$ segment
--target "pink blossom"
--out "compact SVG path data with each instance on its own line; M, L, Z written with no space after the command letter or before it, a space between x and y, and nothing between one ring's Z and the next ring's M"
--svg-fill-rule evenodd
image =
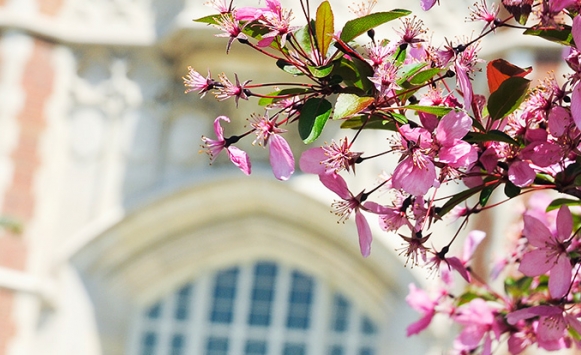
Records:
M571 236L573 225L572 214L566 206L561 206L557 216L557 228L554 234L539 220L527 214L524 217L524 227L523 234L535 249L524 254L519 267L519 271L528 276L537 276L545 274L550 271L549 282L549 289L550 293L553 298L560 298L566 295L570 287L572 274L572 266L567 252L568 240Z
M581 323L577 316L571 314L565 310L561 306L543 305L521 309L510 313L506 317L507 322L512 325L516 325L519 321L533 318L539 316L539 322L535 330L539 347L551 350L556 350L565 347L563 340L567 328L571 328L581 335Z
M222 13L219 19L216 20L216 26L225 33L217 34L216 37L229 37L226 51L228 54L232 44L235 39L242 40L248 40L248 38L243 32L244 27L239 24L238 20L233 17L230 13Z
M269 149L269 158L273 173L278 180L288 180L294 172L295 162L293 154L288 143L280 134L286 132L285 130L279 128L274 121L270 120L267 116L255 116L252 126L255 130L257 137L254 143L258 142L261 145L268 145Z
M205 97L206 92L214 88L215 83L211 76L210 71L208 71L208 76L205 78L199 73L190 66L188 68L188 73L187 77L183 77L184 85L188 88L184 91L187 93L194 91L199 91L200 97L201 98Z
M245 81L244 83L240 83L238 76L235 73L235 78L236 84L234 84L227 78L225 74L219 74L221 85L217 86L217 90L219 90L215 94L216 99L222 101L227 99L231 97L235 97L236 106L238 107L239 98L240 99L248 100L249 93L245 87L251 81L249 80Z
M362 204L367 196L363 191L356 196L350 192L345 181L340 175L333 173L319 175L320 181L330 190L336 193L343 200L334 202L332 206L334 207L336 215L340 216L340 221L344 221L348 219L351 212L355 211L355 220L358 232L361 254L365 257L369 257L372 239L372 234L368 223L360 209L371 210L380 214L382 207L374 203L368 202L363 206Z
M524 187L532 184L536 176L536 172L530 166L530 164L524 161L518 159L513 161L509 167L508 173L508 177L511 182L515 185L520 187Z
M435 308L438 304L439 298L446 293L442 293L435 299L431 299L426 292L422 289L417 288L414 284L409 284L409 293L405 301L414 309L424 315L417 321L411 324L407 327L406 334L408 337L419 333L428 327L436 313Z
M217 139L215 140L206 137L202 137L206 151L210 157L212 163L221 151L225 148L229 158L233 164L240 168L241 171L248 175L251 173L251 162L247 155L247 153L232 145L234 143L240 138L236 136L228 138L224 138L223 129L220 124L220 120L230 122L229 118L225 116L218 116L214 122L214 129Z
M350 172L351 168L355 172L355 166L360 160L362 153L351 151L349 142L347 138L343 138L338 143L333 140L331 144L327 144L322 147L311 148L303 153L299 163L302 171L308 173L320 174L328 172L333 172L337 173L343 170Z
M483 338L484 339L481 355L490 355L492 348L492 339L491 335L494 334L497 339L500 337L500 328L495 318L495 313L485 301L480 298L476 298L467 305L459 309L457 314L453 316L454 320L465 327L456 339L456 346L465 350L472 350L478 347Z
M423 10L426 11L430 10L435 4L436 2L436 0L420 0L420 5Z
M468 261L472 258L473 254L478 246L486 236L485 232L477 230L472 230L466 238L464 245L462 258L454 257L449 257L445 258L446 263L452 268L456 270L467 282L471 282L470 275L467 268Z
M465 167L469 167L477 161L478 157L476 149L470 144L462 140L462 139L468 132L472 126L472 120L464 111L451 111L441 119L436 129L436 139L441 146L438 153L439 161L447 164L454 168Z
M429 155L433 141L429 132L422 128L410 128L409 125L405 125L400 128L400 132L402 136L402 145L405 150L404 155L406 156L398 165L395 169L392 178L392 183L394 188L401 189L412 195L417 196L423 195L433 186L437 184L435 167Z

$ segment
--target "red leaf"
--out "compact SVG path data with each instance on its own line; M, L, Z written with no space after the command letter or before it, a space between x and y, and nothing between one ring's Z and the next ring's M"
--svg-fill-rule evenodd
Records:
M524 69L514 65L503 59L497 59L488 63L487 68L487 76L489 89L490 93L495 92L502 83L507 79L513 77L524 77L532 71L532 67L524 68Z

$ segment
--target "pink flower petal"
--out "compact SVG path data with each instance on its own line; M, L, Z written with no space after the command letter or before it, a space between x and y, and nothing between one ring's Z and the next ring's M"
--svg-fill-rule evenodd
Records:
M322 174L318 176L320 180L327 188L335 193L344 200L348 200L352 198L351 194L344 179L340 175L333 173L328 174Z
M427 313L421 318L417 321L409 325L406 329L406 336L409 336L408 337L412 335L418 334L429 326L435 314L434 310L431 312Z
M455 140L462 139L468 132L472 126L472 119L463 111L451 111L441 119L436 129L436 138L440 144L447 145L455 144Z
M550 271L550 275L548 285L550 293L553 298L558 299L564 297L567 293L569 289L571 283L572 271L572 267L569 258L565 255L560 255L557 260L557 263L552 267Z
M538 276L546 273L553 267L553 263L547 260L547 252L542 249L535 249L524 254L521 261L518 270L527 276Z
M309 149L302 154L299 163L300 168L303 172L308 173L316 174L318 175L326 173L326 165L322 162L328 159L327 155L322 147L317 147Z
M552 239L552 235L548 228L541 221L534 217L528 214L523 215L524 224L523 235L526 237L530 244L536 247L541 248L545 247L546 243Z
M233 164L240 168L241 171L247 175L251 175L251 163L247 153L238 148L234 146L229 146L227 149L229 159L231 160Z
M574 88L571 97L571 115L575 124L576 124L577 128L581 129L581 84L580 86L578 82ZM577 19L580 16L576 16Z
M573 220L571 212L567 206L564 205L560 207L557 216L557 224L556 222L557 229L557 233L556 238L559 242L563 242L571 237L573 226Z
M578 49L581 47L581 17L577 16L576 15L573 19L572 30L571 30L573 38Z
M463 259L466 261L470 259L478 246L486 236L485 232L477 230L472 230L468 235L464 244L463 253Z
M456 257L448 257L450 258L446 258L446 260L449 266L456 270L467 282L470 282L470 276L466 268L460 260Z
M358 232L360 249L362 256L366 257L370 255L371 245L372 239L372 235L370 227L364 215L358 210L357 210L355 214L355 219Z
M429 10L435 5L436 1L437 0L421 0L420 3L421 8L425 11Z
M522 309L509 313L506 317L507 322L512 325L515 325L521 320L529 319L538 316L549 316L556 315L562 313L562 312L558 307L541 305L543 306L536 306Z
M534 180L536 176L535 171L531 168L529 164L523 161L517 160L512 163L509 168L508 175L510 181L515 185L521 187L525 187L531 184Z
M280 180L287 180L294 173L295 163L294 157L289 145L285 139L279 135L273 134L269 139L269 155L270 161L275 177Z
M417 196L423 195L433 186L436 179L436 173L434 165L430 160L426 159L424 168L414 165L413 159L408 157L398 164L394 171L392 178L392 186L397 189L402 189L412 195Z

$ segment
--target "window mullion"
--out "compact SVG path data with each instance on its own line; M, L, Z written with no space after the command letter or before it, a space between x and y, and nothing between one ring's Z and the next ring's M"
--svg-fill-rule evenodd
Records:
M345 355L358 355L358 350L360 334L361 320L359 313L354 305L349 307L348 316L348 325L347 330L345 334L346 339L345 346Z
M288 301L291 282L291 271L284 265L279 265L278 271L278 275L275 282L275 290L273 303L271 308L273 312L271 322L271 326L269 331L268 348L268 353L271 355L281 355L283 350L284 344L285 332L286 316L288 309Z
M245 265L240 267L240 272L238 279L234 307L233 321L230 330L230 336L231 342L229 354L232 355L243 355L244 353L246 336L248 331L248 327L247 323L249 314L251 297L250 297L253 278L252 265Z
M319 282L315 282L313 291L314 299L311 308L312 313L311 320L311 327L308 341L307 354L325 354L328 350L324 348L328 345L326 336L330 329L330 307L332 304L330 291L326 284Z
M211 310L211 296L212 292L211 283L211 275L206 274L199 278L194 288L194 294L192 308L192 317L187 332L187 349L186 354L202 354L205 349L205 341L207 337L208 321L210 317L209 311Z

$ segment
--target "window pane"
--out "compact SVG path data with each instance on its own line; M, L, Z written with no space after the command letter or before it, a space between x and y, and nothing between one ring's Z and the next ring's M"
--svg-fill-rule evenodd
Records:
M245 354L246 355L264 355L267 353L266 350L266 343L263 341L258 341L250 340L246 343Z
M213 294L213 303L211 315L211 321L217 323L232 323L234 301L236 294L236 287L239 271L238 267L228 270L224 271L217 274Z
M287 328L293 328L306 329L309 327L310 313L310 308L313 296L313 279L299 272L296 271L292 273L292 280L291 289L289 297L289 305L287 317Z
M333 320L331 325L333 330L337 332L343 332L347 330L348 326L348 318L350 307L350 305L346 298L339 294L335 294L333 304Z
M227 355L228 351L228 339L226 338L221 338L210 337L208 340L206 350L206 355Z
M147 314L147 318L152 319L156 319L160 318L161 314L161 305L160 301L149 308L146 313Z
M175 318L179 320L184 320L188 318L189 309L190 301L191 303L192 286L193 285L189 284L180 289L176 294L176 301Z
M143 337L142 350L141 354L146 355L155 355L156 353L157 336L155 333L151 332L146 332Z
M371 335L376 334L377 330L376 326L368 317L364 316L362 320L361 329L363 334L367 335Z
M303 344L297 344L287 343L284 348L283 355L305 355L305 345Z
M252 291L250 312L248 320L249 325L267 326L270 324L271 316L271 307L274 296L274 289L277 273L277 269L275 263L268 263L258 263L254 269L254 281Z
M365 348L361 348L359 352L359 355L374 355L375 353L375 352L372 348L368 347L363 347Z
M175 335L172 339L171 346L171 355L183 355L184 353L184 347L185 343L183 335L177 334L179 335Z

